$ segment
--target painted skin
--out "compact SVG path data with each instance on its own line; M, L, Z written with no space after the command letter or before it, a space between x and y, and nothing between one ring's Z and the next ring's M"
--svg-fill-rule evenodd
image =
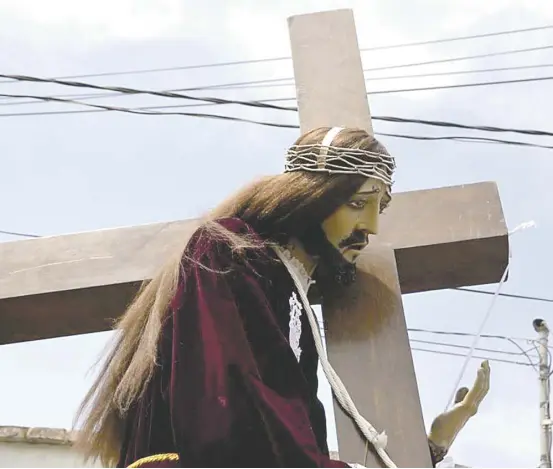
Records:
M457 393L454 406L434 419L430 429L429 439L437 446L442 448L449 449L453 443L459 431L463 428L470 418L476 414L480 405L487 394L489 390L490 380L490 368L488 360L482 362L481 366L477 372L477 376L471 389L461 388Z
M361 250L367 246L369 235L376 235L378 231L379 217L390 201L385 184L379 180L368 177L365 182L346 204L342 205L323 222L322 226L327 238L342 254L346 260L353 263L359 255Z
M361 250L367 246L369 236L378 234L379 217L390 201L385 184L378 180L369 177L356 193L352 196L348 202L340 207L323 222L322 226L327 238L342 254L347 261L354 263L359 255ZM471 417L477 413L479 406L489 391L490 379L490 369L488 361L484 361L477 373L477 377L471 389L463 388L458 391L454 406L434 419L428 437L431 442L446 452L451 446L459 433Z

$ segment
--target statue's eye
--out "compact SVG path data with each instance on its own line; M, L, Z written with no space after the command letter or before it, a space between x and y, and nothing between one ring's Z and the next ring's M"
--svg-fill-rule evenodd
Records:
M349 202L349 206L355 209L362 209L365 207L366 203L366 201L358 200L360 201L351 201Z
M386 210L387 210L391 202L391 197L385 197L381 200L380 207L380 214L381 214Z

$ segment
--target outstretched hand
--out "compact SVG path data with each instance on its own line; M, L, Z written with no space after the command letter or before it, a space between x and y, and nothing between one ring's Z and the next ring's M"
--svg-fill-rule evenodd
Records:
M460 389L457 393L454 405L462 405L468 410L472 411L472 415L476 414L480 404L489 391L490 381L490 368L489 363L486 359L481 365L477 372L477 376L473 385L470 391L465 387Z
M468 420L477 413L479 406L489 391L490 381L490 368L489 363L486 359L481 365L477 372L477 376L471 389L464 387L459 389L456 394L454 406L449 410L441 414L432 422L429 440L437 446L445 450L449 449L459 432L465 425Z

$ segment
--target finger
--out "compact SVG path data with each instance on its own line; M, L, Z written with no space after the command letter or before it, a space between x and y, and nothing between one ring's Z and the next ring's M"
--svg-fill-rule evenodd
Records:
M454 404L457 404L463 401L467 394L468 394L469 390L467 387L462 387L457 390L454 401Z
M486 362L482 362L481 367L477 371L477 375L473 385L467 395L465 395L467 404L478 405L482 402L484 398L487 394L489 390L489 375L487 370L489 370L489 361L484 361Z

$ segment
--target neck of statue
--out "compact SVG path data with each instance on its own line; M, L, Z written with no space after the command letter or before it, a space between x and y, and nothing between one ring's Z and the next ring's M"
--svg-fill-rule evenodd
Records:
M317 265L317 260L308 254L303 245L297 238L291 238L285 247L286 247L292 256L300 262L309 276L312 277L314 271Z

